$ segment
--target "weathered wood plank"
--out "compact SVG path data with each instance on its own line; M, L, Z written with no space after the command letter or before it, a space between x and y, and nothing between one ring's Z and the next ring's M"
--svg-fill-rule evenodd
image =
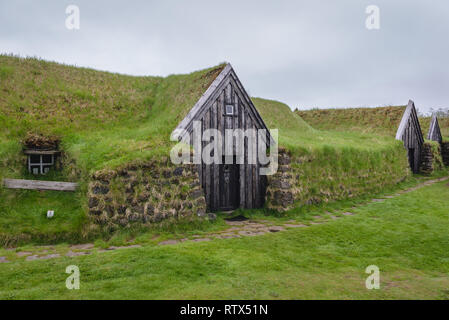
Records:
M39 190L63 191L68 191L72 192L77 190L78 185L77 183L50 181L28 180L12 179L3 179L4 187L11 189L16 189Z
M251 209L253 208L253 176L252 167L253 165L248 163L250 159L249 160L248 150L251 144L251 143L247 142L245 146L245 152L247 164L246 166L247 168L247 172L246 179L247 191L246 195L247 199L247 207ZM251 119L248 114L248 112L245 108L245 117L246 121L245 125L245 129L249 129L252 128L252 123Z
M251 99L244 88L234 70L231 70L229 77L231 82L234 86L235 89L245 105L245 109L247 109L253 118L255 123L255 127L259 129L265 129L269 131L265 123L255 107ZM266 140L267 145L271 145L275 143L274 139L272 138L270 133L269 137L271 138L267 141Z
M246 195L245 191L246 187L246 179L245 166L246 168L245 159L245 153L244 151L243 158L243 164L240 164L240 207L245 209L246 205ZM244 113L242 108L240 108L239 111L239 128L245 129L245 118Z
M204 191L206 187L206 172L205 165L203 161L201 161L201 165L202 169L201 171L202 177L202 187ZM206 124L205 126L205 121L204 116L201 120L201 126L202 124L201 131L201 135L205 130ZM204 148L205 148L206 142L201 139L201 143L202 147L201 148L201 152L203 152ZM201 154L201 160L202 158L202 153Z
M23 151L23 153L26 155L58 155L62 152L61 151L53 150L35 150L28 149Z
M211 165L206 164L206 173L205 177L206 183L205 193L206 199L206 203L208 204L209 208L213 210L213 202L211 196L211 179L212 181L211 172ZM209 109L205 116L205 127L204 129L206 130L210 128L210 111Z
M254 205L256 208L260 207L259 203L260 193L260 188L259 181L260 183L259 168L259 163L258 154L257 157L257 161L255 166L254 167ZM255 136L256 146L256 151L258 147L258 145L257 132L253 135Z
M220 197L219 188L219 180L220 182L219 174L219 164L214 161L213 168L213 206L215 210L219 208ZM217 110L217 102L215 102L212 107L211 110L211 128L213 128L217 129L218 125L219 117ZM214 149L214 157L216 157L216 153L220 154L219 153L219 151Z
M222 90L222 91L219 97L218 102L219 107L218 112L220 116L220 121L219 130L223 138L222 150L222 154L225 154L225 146L226 142L225 135L225 118L223 114L224 114L225 110L225 90Z

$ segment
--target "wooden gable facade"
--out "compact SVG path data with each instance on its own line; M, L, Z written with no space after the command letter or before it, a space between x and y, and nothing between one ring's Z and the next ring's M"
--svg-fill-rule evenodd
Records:
M428 134L427 139L430 140L439 142L441 145L443 138L442 140L442 135L440 129L439 123L436 115L433 115L431 120Z
M239 208L259 208L264 205L267 180L265 176L259 174L260 164L259 158L254 164L248 163L247 139L245 140L244 151L244 163L239 165L235 155L225 163L224 157L226 141L225 129L264 129L268 132L264 142L268 148L273 141L265 124L230 64L227 64L207 90L175 130L183 130L192 137L193 121L201 121L201 133L212 128L221 132L223 141L223 158L221 163L205 164L203 160L198 170L201 184L204 191L208 210L212 212L233 210ZM201 150L194 150L201 154L207 142L202 142ZM233 149L235 153L235 146L233 141Z
M421 128L415 106L414 102L410 99L403 116L396 135L396 139L403 141L405 147L408 151L408 158L411 170L418 174L421 160L421 153L423 146L424 142L424 138L422 134Z

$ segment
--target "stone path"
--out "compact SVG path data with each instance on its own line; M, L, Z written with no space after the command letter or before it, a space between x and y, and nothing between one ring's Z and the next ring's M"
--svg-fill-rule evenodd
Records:
M169 245L173 245L186 242L206 242L215 239L227 239L258 236L270 233L282 232L294 228L308 228L315 225L319 225L348 216L353 216L354 212L343 212L340 217L330 212L326 211L322 216L318 215L313 215L313 220L301 222L295 220L291 220L281 223L276 223L275 221L261 220L226 221L228 228L219 232L203 235L193 235L190 239L186 238L178 240L172 239L159 242L158 245L162 246ZM16 257L25 258L25 261L44 260L58 258L63 256L70 257L74 257L92 254L95 251L94 244L89 243L68 246L68 251L64 254L54 252L55 248L52 246L38 246L38 252L34 253L26 251L20 251L16 253ZM392 195L387 195L380 198L375 198L370 201L372 203L379 203L419 189L426 186L449 179L449 177L437 178L439 179L428 180L411 188L400 191ZM124 249L135 248L140 248L142 245L131 245L127 246L111 246L105 249L98 250L97 252L107 252ZM8 258L0 255L0 263L9 263ZM16 250L13 248L6 250L11 251ZM357 209L357 205L351 209Z

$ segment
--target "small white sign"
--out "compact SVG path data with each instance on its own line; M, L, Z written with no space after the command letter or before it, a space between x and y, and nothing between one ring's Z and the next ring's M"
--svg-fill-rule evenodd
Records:
M49 218L49 219L53 217L54 215L54 211L50 210L48 211L47 212L47 218Z

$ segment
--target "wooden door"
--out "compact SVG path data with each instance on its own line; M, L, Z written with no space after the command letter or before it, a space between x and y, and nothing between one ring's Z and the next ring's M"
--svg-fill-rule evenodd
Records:
M240 201L239 195L240 193L239 172L240 172L238 163L237 165L234 156L234 162L231 164L220 164L220 210L225 211L237 209L239 207Z
M410 167L413 173L417 173L416 163L415 154L415 149L413 148L409 148L408 151L408 158Z

